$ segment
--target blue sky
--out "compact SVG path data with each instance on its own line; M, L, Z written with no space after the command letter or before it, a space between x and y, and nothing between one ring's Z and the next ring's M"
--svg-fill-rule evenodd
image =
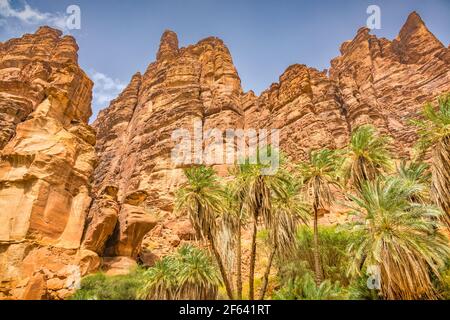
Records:
M0 0L0 42L27 32L34 32L38 25L47 24L60 27L67 7L74 4L81 8L81 29L68 32L76 38L80 47L80 63L95 82L93 109L95 114L119 93L136 71L145 71L148 64L154 60L162 32L167 28L176 32L181 46L189 45L209 36L217 36L224 40L231 52L245 90L254 90L257 94L274 83L287 67L294 63L303 63L321 70L329 67L330 60L339 55L339 48L342 42L353 38L358 28L365 26L368 15L365 11L371 3L381 8L381 29L372 33L391 39L395 37L410 12L417 11L422 17L431 31L448 47L450 40L450 0L388 0L384 1L366 0L287 1L243 0L171 0L157 1L133 0L127 1L97 0Z

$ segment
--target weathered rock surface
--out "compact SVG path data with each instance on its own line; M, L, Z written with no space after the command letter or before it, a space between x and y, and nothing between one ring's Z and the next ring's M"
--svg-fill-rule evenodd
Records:
M95 176L94 188L99 191L107 185L116 185L119 191L118 198L122 204L126 195L144 189L148 195L145 204L149 211L161 214L163 224L172 215L173 205L173 191L183 180L182 165L176 165L171 160L171 151L175 145L171 138L172 132L178 128L184 128L192 133L194 121L200 121L204 128L243 128L243 114L240 101L242 91L239 78L231 59L230 53L221 40L214 38L208 38L186 48L178 48L177 36L170 30L163 34L156 61L150 65L144 75L136 74L122 94L111 103L110 107L102 111L94 124L97 131L97 150L100 160ZM136 212L124 205L118 218L124 221L129 219L128 215ZM122 251L120 243L116 250ZM130 246L126 251L129 255Z
M449 49L436 39L416 13L412 13L395 40L379 39L364 28L360 29L353 40L345 42L341 48L341 56L333 60L329 71L321 71L302 65L292 65L281 75L278 83L273 84L258 97L252 91L244 93L230 55L224 44L218 38L208 38L185 48L179 48L177 36L169 30L163 34L156 61L151 63L144 75L136 74L122 94L101 112L94 125L97 131L97 151L101 162L95 173L94 186L97 191L107 185L118 185L120 200L129 192L144 190L148 193L145 208L160 215L162 221L143 240L145 252L164 254L190 236L190 232L178 232L189 223L173 214L173 192L183 180L182 167L173 163L170 152L174 146L171 135L175 129L185 128L192 134L193 122L199 119L207 129L280 128L281 149L294 161L305 159L310 151L321 147L340 148L347 143L352 130L362 124L371 123L396 139L397 155L407 156L415 138L414 129L407 122L419 113L424 102L432 100L439 95L450 90ZM343 217L338 215L324 215L325 223L341 222ZM216 166L220 174L226 174L226 166Z
M0 297L7 297L31 299L42 298L62 298L67 295L80 273L80 244L83 233L85 218L91 202L90 191L90 181L96 161L95 148L95 132L86 124L91 114L90 104L93 84L77 64L77 46L74 39L68 36L62 37L61 32L43 26L35 33L5 42L0 47L0 262Z
M394 138L397 144L395 149L403 155L407 156L410 148L416 139L415 128L408 124L409 120L417 116L425 102L434 100L438 95L450 91L450 52L427 28L418 14L414 12L408 18L396 39L392 41L383 38L379 39L375 36L369 34L369 30L365 28L360 29L354 39L345 43L341 47L341 56L331 61L330 77L340 89L342 105L345 110L350 127L354 128L361 124L372 123L376 125Z

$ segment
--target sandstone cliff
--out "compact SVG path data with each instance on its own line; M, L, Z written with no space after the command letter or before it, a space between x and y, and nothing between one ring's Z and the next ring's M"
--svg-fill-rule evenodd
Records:
M79 276L90 270L89 255L79 250L86 214L91 202L90 183L96 160L95 149L95 132L86 124L91 114L90 104L93 83L77 65L77 46L74 39L68 36L62 37L61 32L43 26L34 34L28 34L19 39L10 40L0 46L0 120L2 129L0 136L0 296L31 299L48 298L64 298Z
M192 133L194 121L199 121L205 129L212 128L239 128L244 126L241 104L242 91L239 78L228 50L221 40L214 38L208 38L186 48L178 48L178 41L175 33L168 31L163 34L156 61L149 66L144 74L135 74L129 85L118 98L111 102L109 107L101 112L94 125L97 131L97 151L100 161L94 176L94 190L101 193L105 187L112 186L118 189L118 200L121 205L129 194L144 190L148 196L144 199L147 212L159 215L160 225L152 232L156 235L155 242L148 238L145 246L154 251L163 253L170 249L169 243L179 243L180 239L190 235L183 235L185 220L176 218L173 214L173 191L183 180L182 166L175 165L171 160L171 151L175 144L171 138L173 130L184 127ZM139 245L143 235L139 227L145 225L136 220L136 229L133 233L138 239L128 241L130 245ZM127 212L120 212L126 220Z
M362 124L371 123L396 139L396 154L407 157L416 135L407 122L420 111L424 102L450 90L450 50L436 39L416 13L412 13L395 40L379 39L363 27L354 38L341 46L341 56L332 60L330 70L321 72L303 65L292 65L259 97L252 92L244 93L229 51L220 39L208 38L186 48L179 48L176 34L170 31L164 33L154 62L142 73L136 73L122 93L100 114L93 125L96 133L87 125L91 112L90 107L92 84L77 64L77 46L74 39L44 26L34 34L0 44L0 213L0 298L66 298L73 289L79 277L102 266L110 275L125 272L139 260L150 265L157 256L164 255L182 242L192 240L193 233L186 218L173 214L173 193L183 181L183 164L175 164L171 158L173 130L185 128L191 134L196 121L206 129L280 128L281 148L294 161L304 159L311 150L323 147L340 148L346 144L351 130ZM214 164L220 174L227 175L226 165ZM328 215L324 219L334 224L340 216Z
M95 188L99 190L108 185L116 185L121 196L136 190L148 191L147 209L161 215L160 222L144 243L144 248L155 253L164 253L173 245L178 245L189 232L185 221L181 221L172 214L173 191L182 180L181 168L170 162L170 150L174 147L170 137L175 128L191 129L194 119L200 119L206 128L280 128L281 149L294 161L305 159L310 151L321 147L340 148L347 143L351 130L362 124L372 123L396 140L396 154L408 157L415 138L414 129L407 122L418 114L424 102L432 100L439 95L450 90L450 52L427 28L415 11L408 19L395 40L379 39L366 28L360 29L353 40L345 42L341 47L341 56L332 60L330 70L321 72L303 65L291 65L280 77L279 82L272 85L258 97L252 92L244 93L229 53L223 43L215 38L209 38L186 48L178 48L178 40L173 32L167 31L162 37L156 61L150 65L144 75L136 74L122 94L102 112L94 125L98 134L97 150L101 163L95 174ZM332 215L326 218L336 221L336 217ZM227 172L222 168L218 168L221 173Z

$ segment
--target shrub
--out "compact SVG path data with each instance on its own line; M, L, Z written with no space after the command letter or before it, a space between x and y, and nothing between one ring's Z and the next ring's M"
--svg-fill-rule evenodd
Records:
M359 235L337 226L319 226L319 239L320 243L319 247L323 270L324 278L329 280L333 283L337 281L346 287L351 281L347 275L347 269L351 258L347 252L347 246L356 239ZM304 226L299 229L297 236L298 245L297 254L287 261L280 262L279 275L282 284L297 278L302 277L306 273L314 271L313 240L313 231L309 226Z
M165 257L152 268L145 272L145 285L139 290L139 297L146 299L167 300L165 299L174 300L180 299L185 300L212 300L217 298L218 290L221 283L220 275L212 259L205 251L186 244L180 248L176 254Z
M128 275L108 276L103 273L98 273L90 275L82 279L80 289L76 291L70 300L133 300L137 299L137 293L138 291L144 283L144 273L145 269L141 268L138 268Z
M308 272L304 274L301 278L296 278L293 280L288 281L286 285L274 294L273 298L276 300L339 300L346 299L346 291L342 288L338 282L332 283L328 280L323 281L318 287L313 278L312 274Z

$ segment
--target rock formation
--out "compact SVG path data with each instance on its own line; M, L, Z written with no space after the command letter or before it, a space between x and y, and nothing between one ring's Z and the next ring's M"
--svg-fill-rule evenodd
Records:
M171 163L170 152L174 145L170 138L174 128L191 129L193 120L200 119L206 128L280 128L281 149L295 161L305 159L310 151L321 147L340 148L347 143L352 130L362 124L372 123L396 140L399 155L408 156L415 138L414 129L407 122L418 114L424 102L432 100L439 95L450 90L449 49L436 39L416 13L412 13L396 39L391 41L371 35L368 28L361 28L353 40L345 42L341 48L341 56L332 60L330 70L321 72L303 65L291 65L276 83L258 97L252 92L244 93L229 53L221 41L211 37L186 48L178 48L177 36L169 30L163 34L156 61L150 65L144 75L136 74L127 88L107 109L103 110L94 125L98 134L97 151L101 162L95 174L95 188L99 189L116 181L120 196L134 190L146 190L149 194L146 207L162 215L160 225L151 232L144 246L155 253L164 253L173 245L178 245L182 239L177 235L178 225L186 222L172 215L173 191L183 180L180 167ZM227 172L219 167L221 173Z
M407 122L419 113L423 104L450 90L450 50L436 39L416 13L412 13L396 38L392 41L371 35L367 28L360 29L354 39L341 45L341 56L332 60L330 71L321 71L302 65L291 65L280 77L279 82L272 85L258 97L252 91L244 93L229 51L221 40L211 37L184 48L179 48L177 35L169 30L164 33L156 57L144 73L136 73L122 93L100 114L93 125L97 137L88 125L92 84L77 64L77 47L74 39L49 28L41 28L34 34L0 44L0 213L0 289L0 298L66 298L73 289L79 277L102 266L110 274L120 274L128 271L139 260L148 266L182 242L193 240L193 232L186 217L179 217L173 211L174 190L184 181L182 170L187 164L174 162L171 157L175 142L172 135L175 129L185 129L185 133L194 134L194 122L206 129L280 128L281 149L294 161L306 158L311 150L324 147L339 148L346 144L352 130L362 124L371 123L396 139L396 154L407 157L415 138L414 130ZM226 165L212 163L221 175L227 175ZM340 219L330 215L332 223Z
M112 185L118 188L118 198L120 203L126 203L127 194L144 190L149 195L145 201L145 207L152 212L158 213L161 218L162 228L155 229L155 233L160 234L165 240L158 236L156 241L146 240L146 248L164 252L170 247L165 243L178 242L174 223L185 224L186 218L179 219L173 215L173 191L183 180L182 166L174 164L171 158L171 152L175 144L172 138L172 132L178 128L184 128L192 133L194 122L199 121L206 131L209 128L240 128L244 126L241 104L242 91L239 78L228 50L221 40L214 38L208 38L186 48L178 48L178 41L175 33L168 31L163 34L156 61L149 66L144 74L135 74L129 85L111 105L100 113L94 125L97 131L97 151L100 161L94 176L94 189L100 191L106 186ZM125 209L120 213L121 219L127 219L131 211ZM170 222L173 228L169 229L163 226Z
M0 297L11 297L28 299L47 298L64 298L79 277L91 268L89 254L79 250L84 227L85 216L90 207L90 182L96 161L95 148L95 132L86 124L91 114L90 104L93 83L77 65L77 46L74 39L68 36L62 37L59 31L44 27L33 34L3 43L0 48L0 118L2 128L0 136L0 253Z

